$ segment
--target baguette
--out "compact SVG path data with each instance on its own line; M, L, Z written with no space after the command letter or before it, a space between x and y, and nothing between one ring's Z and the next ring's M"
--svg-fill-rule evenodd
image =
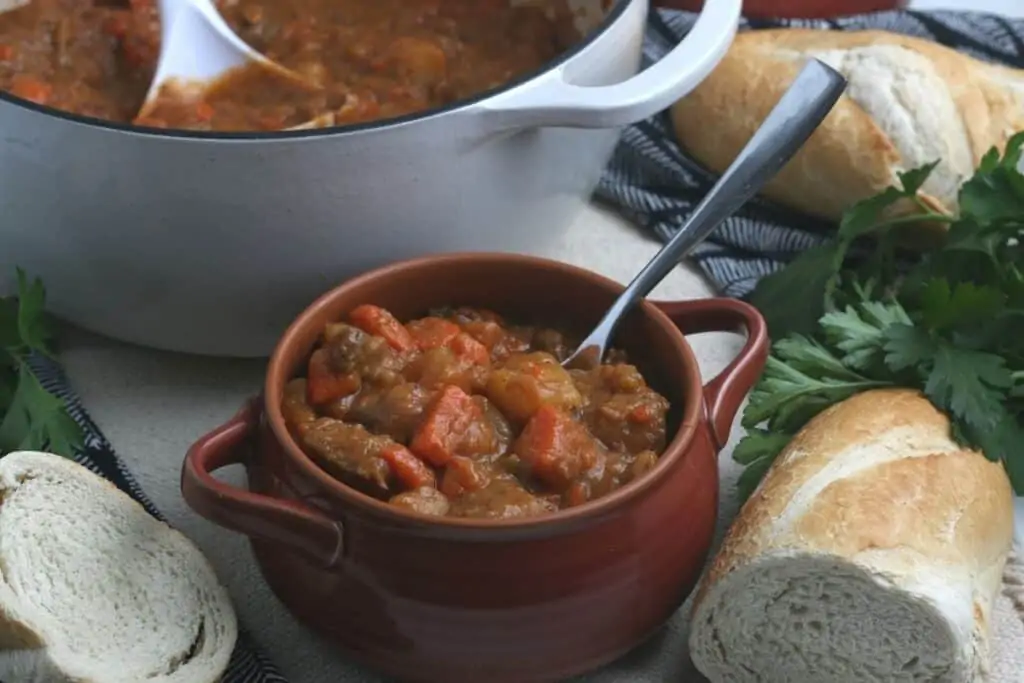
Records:
M724 59L704 82L670 109L677 140L695 159L714 172L722 172L737 155L809 58L818 58L842 73L849 80L847 91L808 142L762 191L764 196L795 209L834 222L853 204L878 193L896 182L898 173L939 159L940 163L923 187L919 198L930 210L950 214L958 212L958 191L964 180L972 176L983 155L992 147L1002 150L1011 134L1024 129L1024 71L991 65L926 40L880 31L845 32L804 29L780 29L747 32L739 35Z
M918 393L907 390L876 390L858 395L821 413L792 440L742 509L697 591L689 644L694 665L713 683L876 683L880 681L964 683L985 680L989 650L989 622L1012 541L1012 489L1002 466L951 441L949 421Z
M46 453L16 452L0 460L0 681L15 683L216 683L226 670L237 637L237 624L228 596L200 551L184 536L151 516L136 502L104 479L72 461Z

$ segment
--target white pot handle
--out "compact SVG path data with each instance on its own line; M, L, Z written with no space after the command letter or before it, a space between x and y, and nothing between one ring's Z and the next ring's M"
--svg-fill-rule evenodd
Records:
M498 129L543 126L587 128L608 128L624 126L647 118L665 109L699 84L722 59L735 36L741 11L742 0L705 0L703 8L692 29L684 39L662 59L626 81L606 86L579 86L566 82L563 74L518 88L481 103L480 110L486 113L490 125Z

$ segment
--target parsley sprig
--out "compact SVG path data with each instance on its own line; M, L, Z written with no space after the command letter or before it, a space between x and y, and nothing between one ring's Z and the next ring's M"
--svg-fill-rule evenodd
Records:
M0 298L0 455L17 450L47 450L62 455L71 456L82 444L82 430L67 412L64 402L43 387L28 364L29 357L34 353L53 357L52 330L45 312L45 291L39 279L30 280L20 268L17 272L18 291L16 297Z
M834 404L870 388L897 386L918 389L951 419L953 437L961 444L981 450L989 459L1003 463L1017 494L1024 494L1024 382L1024 176L1019 171L1024 132L1009 140L1004 155L993 149L983 159L974 176L964 183L959 194L960 215L950 216L931 210L917 195L936 163L899 175L899 185L854 206L844 216L833 240L807 251L782 270L763 279L751 298L767 319L775 342L763 376L753 391L742 422L749 432L734 451L734 459L746 466L738 485L743 498L752 492L780 450L814 416ZM908 225L946 223L945 236L913 256L900 251L900 239ZM849 258L869 239L865 258Z

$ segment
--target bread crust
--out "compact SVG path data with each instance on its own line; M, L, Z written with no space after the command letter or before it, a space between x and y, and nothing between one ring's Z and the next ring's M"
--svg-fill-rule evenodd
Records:
M722 172L742 148L795 77L810 54L886 45L900 48L925 58L948 89L932 96L951 99L964 131L947 131L953 137L965 135L975 166L992 146L1002 149L1013 132L1024 129L1024 71L987 64L933 42L883 31L824 31L808 29L776 29L740 33L724 60L704 82L670 109L677 140L694 158L714 172ZM896 173L907 168L897 144L849 93L843 95L829 116L798 153L761 192L764 196L809 214L831 221L838 220L851 204L882 191L896 180ZM957 205L922 191L920 198L931 210L953 214ZM908 107L933 108L937 100L906 103ZM917 210L906 204L901 211Z
M920 579L934 568L937 577L949 569L971 577L967 608L973 615L973 632L961 647L987 653L989 614L998 589L1001 572L1013 542L1013 505L1011 485L1001 464L987 460L982 454L961 447L951 439L949 420L918 392L902 389L868 391L833 406L814 418L782 451L760 485L741 510L700 585L694 602L694 631L705 625L705 603L712 588L733 572L759 561L802 555L833 560L880 577L895 590L921 596Z

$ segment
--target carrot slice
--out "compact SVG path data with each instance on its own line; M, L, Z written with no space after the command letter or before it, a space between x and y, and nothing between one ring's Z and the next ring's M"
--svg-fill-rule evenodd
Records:
M442 318L428 317L410 322L406 328L420 350L429 350L437 348L449 348L457 356L477 365L483 365L490 362L490 354L487 347L471 335L464 332L456 323Z
M476 365L485 365L489 363L490 359L490 353L487 347L467 333L461 332L451 339L448 345L455 354L457 356L465 359Z
M423 487L436 488L436 477L434 473L423 461L418 458L408 449L395 442L380 450L379 456L388 463L394 475L405 489L414 490Z
M647 424L653 421L656 416L649 405L641 403L637 405L631 410L627 416L627 419L631 422L641 424Z
M198 121L203 122L209 122L214 118L215 111L212 105L205 101L200 101L196 103L195 110L195 114Z
M493 429L488 423L481 406L474 398L455 385L446 385L439 393L428 408L426 416L413 436L409 448L424 461L436 466L444 466L457 455L483 454L480 450L482 444L486 443L488 448L493 446Z
M355 393L361 388L361 379L359 375L354 373L337 373L330 367L327 349L317 349L310 357L307 370L307 401L313 405L321 405Z
M600 454L600 446L582 424L572 419L570 415L552 406L546 405L539 408L529 420L513 447L513 451L530 469L532 474L542 481L560 490L565 490L570 487L575 479L595 465Z
M568 507L572 507L581 505L589 501L591 496L589 483L584 480L577 480L572 483L563 496L563 503Z
M130 28L130 20L127 13L112 14L105 19L101 27L102 32L114 38L120 39L127 35Z
M22 75L14 76L9 92L12 94L23 99L39 104L46 104L51 96L53 88L50 84L28 76Z
M405 326L419 349L425 350L447 346L461 331L458 325L446 319L435 317L428 317L412 321Z
M360 305L349 314L350 319L355 326L371 335L382 337L393 348L399 351L407 351L416 348L415 341L406 328L386 309L372 305Z

